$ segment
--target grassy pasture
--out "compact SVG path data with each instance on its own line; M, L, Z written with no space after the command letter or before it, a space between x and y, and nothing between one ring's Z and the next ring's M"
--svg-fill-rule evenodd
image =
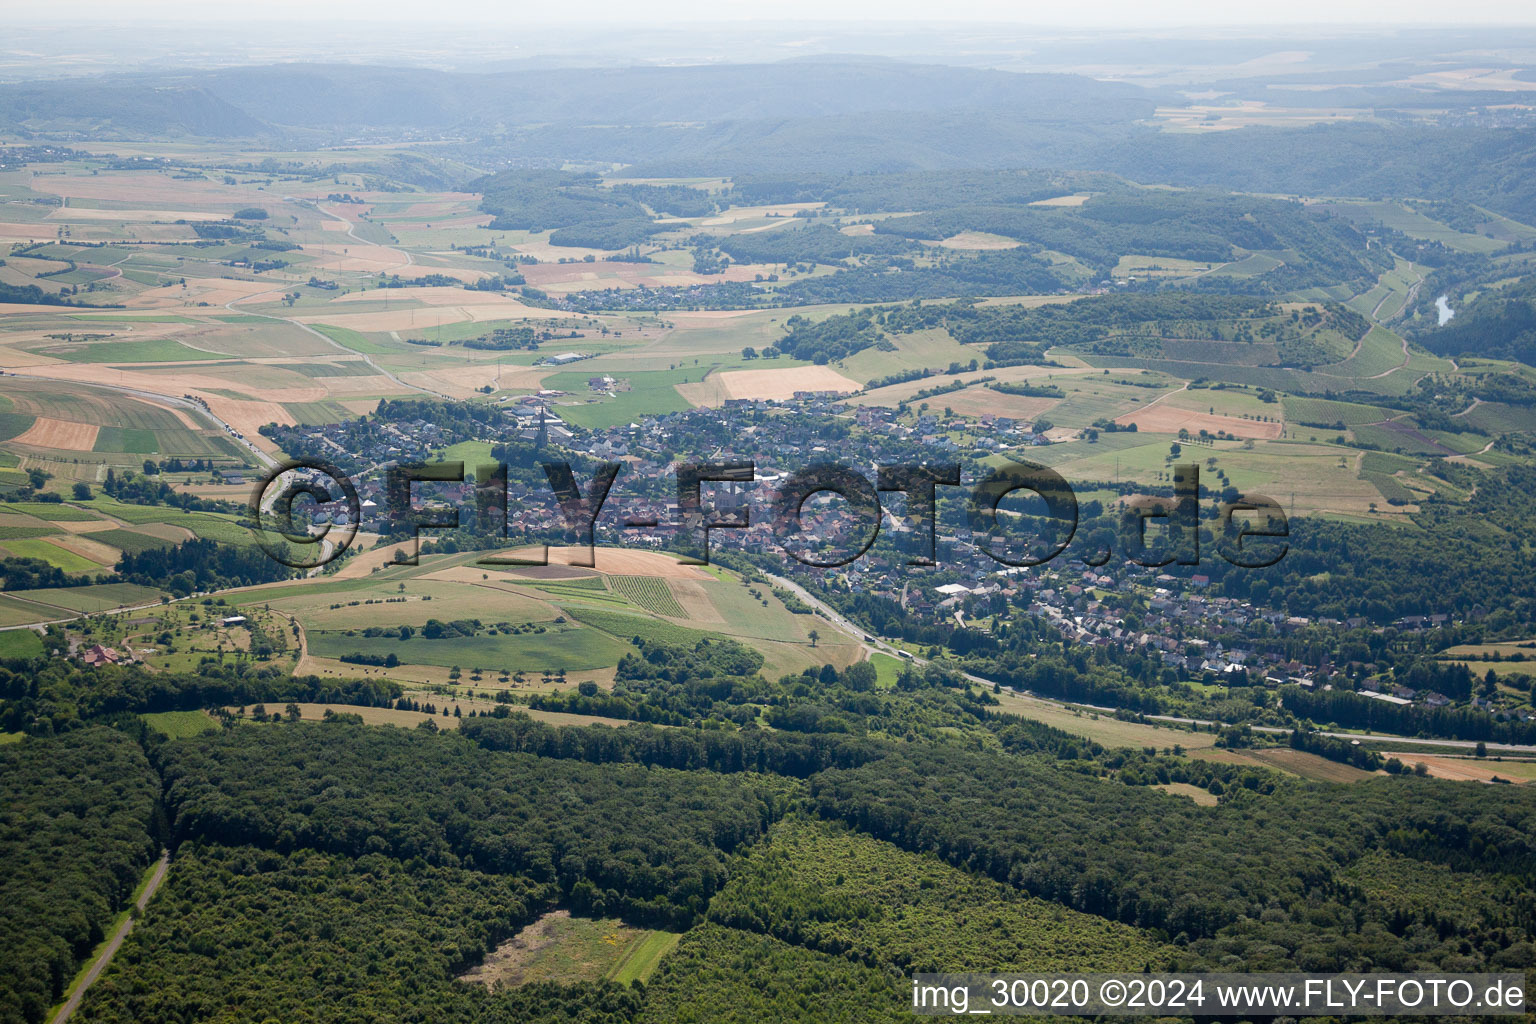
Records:
M676 645L692 646L701 640L711 638L715 634L674 624L649 616L587 606L570 605L565 608L571 615L586 624L624 641L637 637L650 641Z
M69 612L56 606L39 603L22 599L14 595L0 593L0 627L22 625L41 621L70 617Z
M9 411L0 411L0 441L8 440L24 433L33 426L36 420L34 415Z
M1280 418L1280 411L1275 403L1262 401L1256 391L1238 388L1220 388L1192 387L1186 390L1173 392L1160 404L1212 415L1246 418L1255 420Z
M998 696L1000 712L1018 715L1097 742L1109 747L1153 747L1161 749L1178 745L1190 750L1213 747L1216 737L1208 733L1187 731L1170 725L1129 722L1090 712L1077 712L1061 704L1003 692Z
M341 345L356 352L367 355L379 355L397 353L401 350L399 346L387 346L374 342L363 334L350 328L323 324L312 324L312 328Z
M100 453L120 453L142 455L154 455L160 453L159 443L154 431L150 429L127 427L103 426L99 431L93 451Z
M652 370L630 371L612 367L604 371L594 360L591 370L555 373L544 379L542 386L568 392L575 397L592 395L586 383L589 377L605 372L629 381L631 390L618 392L612 397L559 405L556 410L563 419L580 426L597 429L618 425L649 415L689 410L692 406L676 389L675 385L700 382L717 366L711 365L691 366L674 370Z
M55 607L85 614L95 614L121 607L157 603L164 594L156 589L125 583L117 583L76 587L39 590L15 591L12 597L43 602Z
M45 652L38 634L29 629L13 629L0 632L0 660L16 658L31 658L40 656Z
M204 360L217 357L210 353L190 348L177 341L169 339L151 339L142 341L115 341L93 342L81 345L51 346L44 350L46 354L72 362L107 363L159 363Z
M943 329L930 329L892 336L890 340L895 346L894 352L871 347L835 364L839 372L862 382L916 369L943 368L954 362L965 364L981 356L980 348L969 348L956 341Z
M398 592L396 583L359 586L337 592L308 585L289 587L281 595L260 597L260 603L295 616L306 628L318 631L342 631L376 627L421 626L431 617L444 621L477 618L487 622L550 622L556 615L554 608L545 602L506 591L459 583L416 580L407 584L408 592ZM374 581L357 581L366 585Z
M1119 279L1134 276L1148 278L1180 278L1191 277L1213 269L1216 265L1209 262L1189 260L1163 256L1127 255L1121 257L1111 275Z
M647 932L643 937L629 945L614 968L606 975L607 979L621 985L629 985L636 981L647 982L661 961L676 945L682 935L678 933L657 930Z
M646 980L680 937L679 933L635 928L615 919L596 919L573 916L568 911L558 910L546 914L490 953L483 963L461 976L459 980L482 984L490 988L511 987L538 982L569 984L607 980L627 985L634 980Z
M1212 457L1240 492L1266 494L1282 503L1287 511L1325 511L1364 514L1380 497L1375 487L1358 478L1354 466L1355 450L1327 445L1281 440L1256 440L1251 442L1217 442L1211 445L1186 445L1178 461L1206 463ZM1073 483L1111 480L1167 483L1171 435L1121 433L1102 435L1098 444L1079 442L1026 449L1022 457L1049 465ZM1007 461L1007 456L995 456L986 461L995 465ZM1133 438L1124 448L1103 443L1110 439L1120 443Z
M41 537L56 535L58 529L45 526L0 526L0 541Z
M880 652L876 652L870 655L869 661L876 668L876 685L882 688L891 688L895 686L903 664L901 659Z
M124 529L90 532L89 538L131 554L138 554L148 550L154 550L174 546L174 541L138 531Z
M171 739L187 738L218 730L220 726L206 711L192 710L141 714L140 718L153 730Z
M595 629L566 626L554 627L543 633L502 634L440 639L350 636L338 631L308 630L307 635L310 653L318 657L337 658L354 653L382 657L393 653L403 662L427 665L473 667L541 672L546 669L585 670L612 666L629 646Z
M71 551L67 550L44 538L20 538L0 542L0 549L13 557L40 559L68 573L92 572L101 570L103 566Z
M0 506L0 511L17 513L52 522L87 522L98 521L101 517L83 509L67 504L47 502L13 502Z

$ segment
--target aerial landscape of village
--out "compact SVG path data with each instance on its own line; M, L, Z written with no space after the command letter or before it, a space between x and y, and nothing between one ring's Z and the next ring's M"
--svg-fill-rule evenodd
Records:
M1253 973L1519 976L1536 962L1536 23L1493 9L1459 26L1346 24L1128 28L956 14L943 23L857 13L661 30L461 23L337 2L180 17L172 0L109 29L93 2L27 14L0 41L0 978L0 1024L472 1022L885 1022L911 1017L928 975ZM1147 1018L1276 1019L1170 1002L1146 1004Z

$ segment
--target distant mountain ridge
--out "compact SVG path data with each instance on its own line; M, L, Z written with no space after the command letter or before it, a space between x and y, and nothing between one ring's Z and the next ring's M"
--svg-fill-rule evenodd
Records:
M700 123L970 109L1011 112L1023 120L1091 125L1124 123L1151 116L1155 104L1140 88L1073 75L1016 73L886 61L818 60L766 64L513 71L479 74L382 67L292 64L0 86L0 128L44 131L60 126L109 134L150 132L229 137L281 134L284 129L347 131L384 129L476 133L510 127L556 124L614 126Z

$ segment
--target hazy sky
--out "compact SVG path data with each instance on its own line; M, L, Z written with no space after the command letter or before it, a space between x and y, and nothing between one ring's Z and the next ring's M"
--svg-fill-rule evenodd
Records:
M677 25L751 21L969 21L1105 28L1307 24L1421 25L1426 24L1536 24L1536 5L1527 0L1471 0L1448 7L1442 0L1284 0L1277 2L1209 0L1094 0L1086 3L1055 0L965 0L941 4L928 0L770 0L588 0L571 4L501 0L266 0L255 3L199 0L60 0L35 6L6 0L10 13L34 24L80 17L112 23L164 21L287 22L346 20L405 22L568 25L588 30L624 24Z

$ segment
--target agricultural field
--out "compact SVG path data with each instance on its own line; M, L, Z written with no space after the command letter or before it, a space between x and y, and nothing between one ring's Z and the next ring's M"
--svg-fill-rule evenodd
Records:
M1383 751L1383 756L1396 757L1404 763L1416 769L1421 766L1431 777L1458 782L1492 783L1496 780L1517 784L1536 784L1536 761L1439 755L1400 751Z
M1242 757L1304 778L1322 782L1351 783L1370 777L1371 773L1303 751L1286 748L1256 748L1239 751Z
M28 659L42 655L44 648L38 634L28 629L8 629L0 632L0 660L12 658Z
M424 556L418 567L391 567L359 579L316 579L257 588L238 597L242 612L258 609L291 618L301 629L307 645L301 670L330 675L380 675L439 684L451 681L442 671L456 667L493 673L490 689L506 688L493 675L564 673L572 681L603 678L637 637L691 645L706 636L729 636L763 653L770 678L827 663L845 667L862 657L860 645L813 616L791 614L766 585L747 586L732 573L683 565L660 553L599 547L596 570L560 568L565 575L550 577L547 570L477 565L477 555ZM432 621L448 624L480 620L472 635L426 636ZM578 549L552 549L552 564L578 556ZM822 634L813 647L808 634L814 629ZM391 653L399 664L382 666Z

